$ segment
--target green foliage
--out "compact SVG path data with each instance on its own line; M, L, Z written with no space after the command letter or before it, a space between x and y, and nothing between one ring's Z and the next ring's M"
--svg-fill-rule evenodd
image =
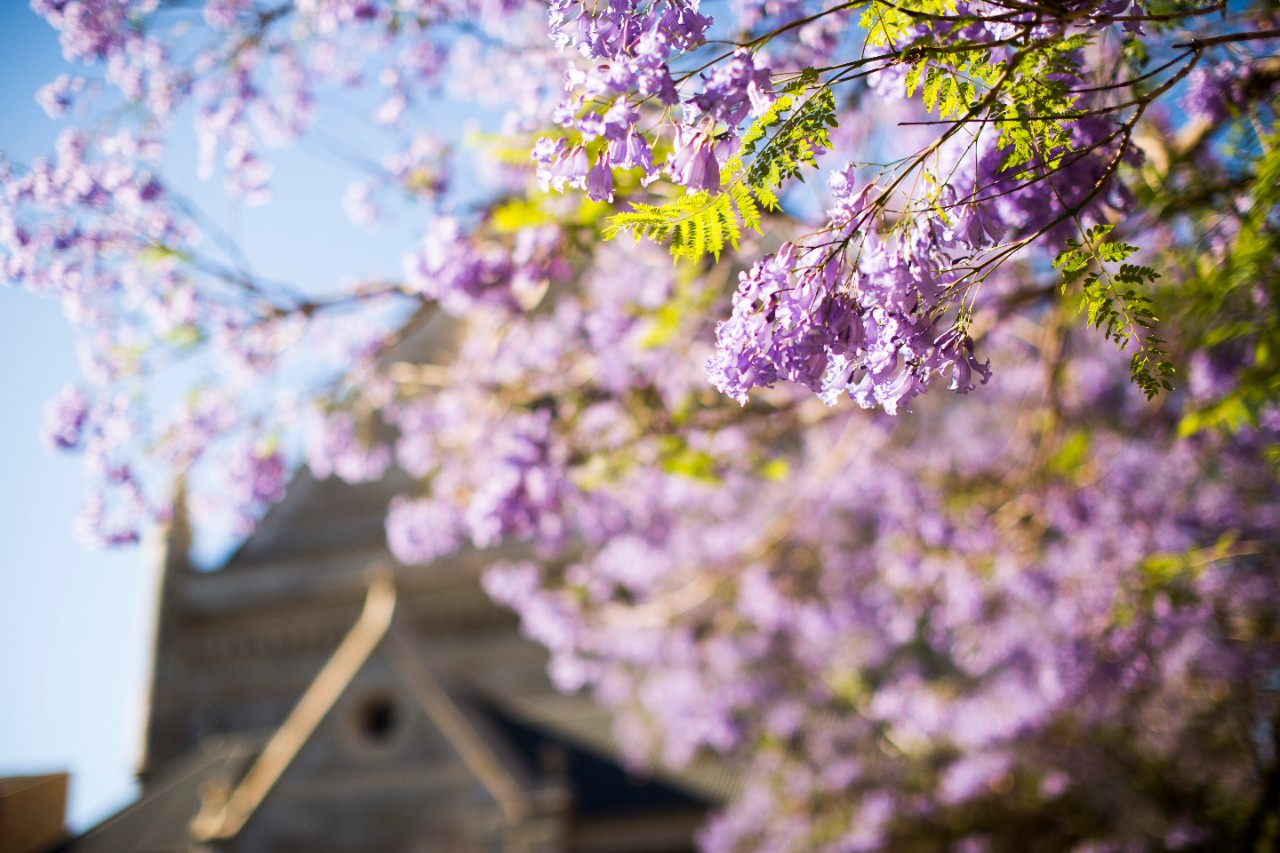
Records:
M727 241L736 248L740 230L727 196L710 194L703 191L684 196L662 205L632 203L632 210L610 217L604 233L605 239L613 239L621 231L630 231L638 241L643 237L659 242L670 241L672 254L676 257L696 258L710 251L717 257Z
M711 484L720 483L720 477L716 469L716 459L708 452L690 447L683 437L669 435L660 437L658 443L661 467L668 473Z
M175 249L171 247L159 244L155 244L137 252L137 258L141 261L151 264L162 264L169 261L184 262L190 262L193 257L190 253Z
M632 203L632 210L609 217L604 233L604 239L612 239L623 231L629 232L638 240L645 238L664 243L669 241L672 255L678 258L698 259L709 254L717 259L727 244L736 250L743 227L760 231L760 209L749 190L738 184L730 184L726 192L714 194L704 191L688 194L662 205Z
M607 240L626 230L638 240L645 238L669 244L673 256L695 260L709 254L717 259L727 244L736 249L743 229L761 230L761 208L772 211L779 208L778 188L789 178L803 180L802 167L817 167L816 157L830 145L829 129L836 126L834 95L829 88L821 86L806 99L804 93L818 82L817 72L807 68L779 94L768 110L750 125L742 137L741 150L722 167L721 192L694 192L661 205L633 203L631 210L609 218L604 235ZM751 156L749 166L743 159Z
M539 194L531 196L514 197L495 206L490 215L490 225L497 234L510 234L528 228L557 223L585 227L595 226L611 208L608 204L584 198L567 200L546 194Z
M1050 457L1046 460L1046 469L1050 474L1074 480L1080 477L1086 470L1091 457L1092 441L1090 433L1084 429L1077 429L1064 436Z
M1185 436L1208 428L1231 432L1256 423L1260 411L1280 399L1280 313L1274 309L1280 301L1280 275L1276 260L1280 255L1280 132L1249 141L1247 149L1237 153L1251 167L1237 176L1238 182L1250 188L1250 207L1240 212L1218 209L1210 196L1206 225L1212 228L1235 228L1235 236L1225 257L1210 259L1201 251L1192 248L1193 257L1180 258L1188 272L1177 292L1168 294L1170 304L1178 308L1188 335L1188 345L1236 364L1235 381L1210 402L1186 414L1179 429Z
M860 23L866 34L866 45L876 47L897 47L907 40L922 22L928 22L931 16L954 16L957 11L955 0L908 0L901 3L872 2L863 12Z
M1085 113L1077 105L1079 98L1072 81L1079 76L1082 53L1092 36L1082 33L1035 36L1030 28L1011 37L1016 52L1009 61L992 62L989 45L979 43L967 44L954 38L955 0L910 0L892 5L873 1L864 12L861 23L867 33L867 46L893 49L900 60L911 65L904 82L908 98L919 94L926 109L943 121L990 121L999 129L998 147L1007 151L1004 166L1022 180L1042 176L1058 167L1063 156L1071 152L1070 123Z
M1159 595L1174 603L1186 606L1197 599L1195 583L1208 567L1216 563L1254 556L1257 550L1246 544L1242 545L1234 531L1226 531L1211 546L1194 548L1184 551L1157 551L1146 556L1137 564L1135 581L1121 588L1113 604L1112 614L1116 625L1121 628L1128 627L1139 613L1149 611Z
M1084 231L1084 242L1069 240L1066 248L1053 263L1063 274L1062 292L1077 284L1081 287L1080 311L1085 314L1089 325L1102 329L1104 336L1122 352L1132 342L1136 346L1130 361L1130 377L1149 399L1172 387L1169 377L1175 372L1162 339L1151 331L1158 320L1152 309L1152 299L1146 291L1161 276L1149 266L1123 263L1137 251L1137 247L1123 242L1106 239L1114 228L1110 225L1099 225ZM1118 264L1118 269L1108 269Z
M539 226L556 222L557 218L554 212L549 210L542 197L522 197L511 199L496 206L491 213L491 224L497 233L512 233L526 228Z
M534 137L526 135L510 135L478 132L467 133L465 141L467 146L485 151L487 157L495 161L506 165L524 167L528 165ZM580 135L558 127L541 129L538 135L553 138L563 138L573 143L582 141Z
M950 68L921 61L913 66L906 78L907 96L913 97L917 89L921 89L923 102L927 110L938 115L940 119L961 118L970 113L977 101L977 88L972 80ZM976 53L985 67L985 52Z
M929 39L917 39L914 45L905 52L904 56L912 65L905 78L906 95L910 98L920 92L925 108L942 119L966 119L978 110L983 96L997 85L1003 74L1004 63L991 63L989 50L981 45L948 50L945 54L928 50Z
M991 114L1001 128L997 146L1007 150L1003 168L1015 171L1016 179L1024 180L1043 176L1059 167L1064 156L1072 152L1070 126L1086 112L1077 108L1078 95L1072 90L1079 71L1079 56L1090 40L1084 35L1076 35L1040 43L1027 52L1004 84Z
M198 327L188 324L175 327L165 338L165 343L178 349L186 349L194 347L204 340Z
M1222 7L1214 0L1148 0L1144 5L1146 13L1154 18L1165 17L1169 20L1154 20L1144 23L1144 27L1157 31L1166 30L1175 30L1186 25L1183 16L1199 15L1208 12L1219 13Z
M763 479L769 481L781 481L787 479L791 473L791 469L789 464L785 458L777 457L764 462L759 467L757 473Z
M754 156L742 175L742 179L770 210L777 208L777 191L784 181L793 178L803 181L802 167L807 166L817 168L816 157L830 146L829 129L837 126L834 95L829 87L820 87L806 99L799 100L806 88L816 83L817 75L811 68L787 86L766 112L755 120L743 136L741 153L726 164L725 171L732 176L743 170L745 158Z

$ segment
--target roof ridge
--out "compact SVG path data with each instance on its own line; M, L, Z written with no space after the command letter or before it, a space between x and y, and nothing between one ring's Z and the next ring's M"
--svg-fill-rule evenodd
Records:
M386 634L394 614L397 597L394 583L384 573L371 581L361 615L281 726L277 729L241 781L225 798L211 797L202 802L201 809L190 825L192 835L203 841L232 838L239 832L282 776Z

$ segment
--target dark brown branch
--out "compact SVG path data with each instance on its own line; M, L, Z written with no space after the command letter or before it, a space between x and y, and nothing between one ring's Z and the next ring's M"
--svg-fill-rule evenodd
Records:
M1189 42L1173 43L1172 48L1189 48L1197 50L1216 45L1257 40L1264 40L1276 38L1280 38L1280 29L1250 31L1193 39Z

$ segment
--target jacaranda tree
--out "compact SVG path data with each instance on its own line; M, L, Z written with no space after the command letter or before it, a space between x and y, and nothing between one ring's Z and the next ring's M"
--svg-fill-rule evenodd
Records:
M0 165L0 262L9 281L60 302L82 336L85 381L50 404L50 442L83 454L94 477L81 527L98 542L131 543L148 520L164 517L173 472L187 469L248 527L284 490L293 465L358 483L400 467L415 483L387 507L389 547L420 572L455 549L525 541L537 559L492 566L484 583L550 651L553 679L616 708L618 737L634 761L679 764L709 750L740 772L742 792L699 836L706 850L1268 850L1280 837L1280 211L1280 18L1270 0L654 0L33 0L86 76L60 76L37 95L50 114L78 116L48 159ZM364 178L333 193L360 222L393 205L421 221L419 244L404 247L403 276L323 289L256 277L228 240L176 192L159 165L193 122L202 169L244 205L270 202L271 159L318 136L317 108L336 96L361 105L386 148L351 153ZM457 131L469 109L480 130Z

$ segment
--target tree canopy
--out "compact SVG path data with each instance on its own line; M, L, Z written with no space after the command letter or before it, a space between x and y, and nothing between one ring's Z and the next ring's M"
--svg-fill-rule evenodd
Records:
M387 508L388 547L414 570L461 548L528 542L533 559L492 565L484 584L550 652L553 679L610 705L630 761L679 765L709 750L740 772L742 791L699 835L705 850L1264 850L1280 840L1280 407L1280 131L1280 19L1273 4L1151 0L549 0L206 0L33 0L85 74L54 79L36 97L51 115L76 117L47 159L0 163L0 268L8 281L60 302L81 336L85 380L49 405L49 443L83 455L94 479L79 526L91 541L124 545L168 512L168 483L182 470L248 532L298 468L359 483L401 470L410 484ZM361 178L331 193L358 225L393 217L417 223L399 277L317 284L259 276L234 241L174 187L168 155L193 128L202 178L220 178L235 205L271 204L273 156L311 144L339 153ZM324 117L335 101L361 112L359 142Z

